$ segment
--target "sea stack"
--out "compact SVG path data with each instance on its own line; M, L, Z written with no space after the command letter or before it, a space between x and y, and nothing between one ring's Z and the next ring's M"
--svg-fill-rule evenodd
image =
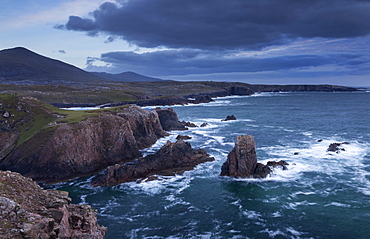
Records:
M275 162L270 162L266 165L257 162L256 147L253 135L241 135L237 136L235 145L233 149L229 154L226 162L222 165L221 172L220 176L229 176L237 178L265 178L272 172L271 167L275 167L280 166L284 169L286 169L285 165L289 165L285 161Z

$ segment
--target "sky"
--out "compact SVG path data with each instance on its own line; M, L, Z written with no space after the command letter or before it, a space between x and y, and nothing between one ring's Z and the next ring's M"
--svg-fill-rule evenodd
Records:
M148 76L176 80L238 81L255 84L332 84L352 86L370 86L370 0L201 0L0 0L0 49L4 49L22 46L45 56L63 61L89 71L102 71L112 73L131 71Z

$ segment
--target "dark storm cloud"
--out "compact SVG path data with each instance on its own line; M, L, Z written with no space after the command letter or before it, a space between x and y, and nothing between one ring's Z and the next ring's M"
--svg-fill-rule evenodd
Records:
M290 55L266 58L237 56L225 54L214 53L208 51L194 50L170 50L139 54L134 52L111 52L102 54L100 58L90 58L87 63L87 70L95 70L94 65L95 61L102 61L110 65L110 69L118 71L121 69L137 71L143 73L153 75L172 75L201 74L216 73L239 72L257 72L293 70L330 65L345 66L349 64L356 68L363 64L366 64L369 60L360 55L354 54L333 54L324 56L318 55Z
M56 26L56 28L87 32L91 36L101 33L111 36L119 37L133 44L143 47L150 47L163 46L171 48L224 49L257 49L271 45L282 44L300 38L348 38L368 35L370 31L370 0L267 0L164 0L123 0L118 4L107 2L101 5L100 8L91 13L91 18L83 18L76 16L71 16L66 24Z

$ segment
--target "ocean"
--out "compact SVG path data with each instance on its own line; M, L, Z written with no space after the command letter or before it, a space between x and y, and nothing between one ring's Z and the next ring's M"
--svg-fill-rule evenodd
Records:
M360 92L342 93L304 92L278 93L262 93L249 96L237 96L217 98L211 103L173 107L178 114L180 120L190 121L198 125L209 123L206 127L190 128L186 131L172 131L170 136L161 139L149 149L143 150L143 154L153 153L169 140L174 141L178 134L191 136L190 142L193 148L204 148L216 160L199 165L195 169L173 177L160 177L156 180L139 183L125 183L112 187L92 187L89 183L92 178L81 178L54 185L53 188L68 191L74 203L86 203L99 211L98 219L100 224L109 228L106 238L114 239L121 238L253 238L347 238L370 238L370 91L365 90ZM220 177L221 167L234 145L237 135L253 135L256 142L258 161L262 163L273 160L284 160L288 162L288 170L275 169L270 177L263 179L237 179L226 177ZM336 142L349 142L340 146L345 150L338 153L326 151L330 144ZM220 121L228 115L235 115L237 121Z

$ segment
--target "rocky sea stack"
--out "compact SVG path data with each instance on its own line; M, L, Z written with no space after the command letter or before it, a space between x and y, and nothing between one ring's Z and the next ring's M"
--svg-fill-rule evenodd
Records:
M95 186L111 186L126 182L133 181L146 178L152 175L160 175L169 176L177 174L181 174L185 171L193 169L198 164L214 160L214 158L209 156L204 149L193 149L189 143L179 139L177 142L173 143L169 141L158 151L155 153L139 159L134 162L127 163L122 165L118 164L107 168L103 173L94 177L91 183Z
M222 165L221 172L220 176L229 176L237 178L265 178L272 172L271 168L275 167L280 166L284 169L286 169L285 165L289 165L284 161L276 162L270 161L265 165L257 162L256 146L253 135L241 135L237 137L235 145L233 149L229 154L226 162Z
M23 177L18 173L7 171L0 171L0 238L8 239L23 238L63 238L86 239L103 239L108 229L97 224L97 211L86 205L78 205L72 204L67 192L52 190L44 190L30 178Z

